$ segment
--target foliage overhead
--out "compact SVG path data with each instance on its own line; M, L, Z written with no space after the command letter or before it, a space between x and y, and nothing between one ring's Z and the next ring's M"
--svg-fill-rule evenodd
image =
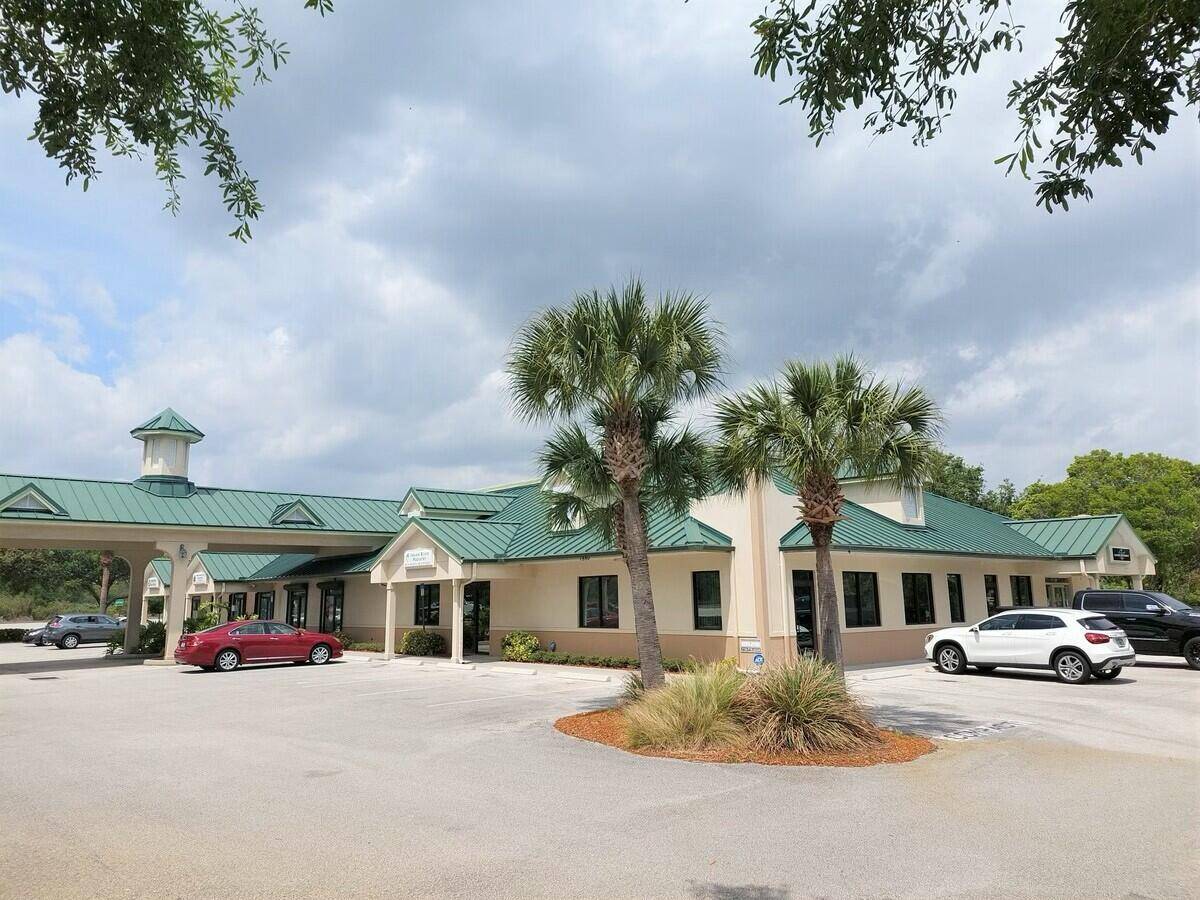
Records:
M1100 168L1121 166L1126 158L1142 163L1144 152L1156 149L1154 139L1167 132L1179 104L1200 105L1200 4L1193 0L1069 0L1062 14L1063 33L1057 38L1053 55L1033 73L1013 82L1006 104L1017 116L1016 149L995 161L1030 179L1030 167L1037 167L1036 199L1048 211L1068 207L1070 199L1093 196L1087 179ZM775 80L781 67L796 85L782 103L797 102L807 113L810 135L818 143L832 132L837 116L849 106L868 107L863 126L881 135L895 128L911 128L914 144L923 145L938 134L955 106L960 78L977 72L988 53L1021 51L1024 27L1013 18L1010 0L835 0L770 0L763 14L752 22L759 41L754 53L755 74Z
M93 601L99 602L101 570L100 552L84 550L36 550L0 549L0 592L58 597L72 593L89 595ZM111 566L112 581L129 579L129 566L126 560L114 556Z
M98 174L97 143L116 156L152 156L156 172L168 192L165 208L176 214L180 207L181 149L197 143L208 175L216 174L227 210L238 223L230 235L244 241L250 238L250 223L263 211L256 184L240 161L222 119L242 92L246 72L255 84L264 83L288 57L286 44L268 37L257 8L236 0L218 5L207 0L63 2L50 3L33 0L0 0L0 90L19 97L29 92L40 99L32 136L65 171L67 183L79 177L85 191ZM332 0L305 0L305 7L324 14L332 9Z
M1013 515L1022 519L1123 513L1157 558L1158 581L1162 589L1184 600L1200 604L1200 464L1155 453L1122 454L1100 449L1075 458L1067 468L1067 478L1055 483L1036 482L1028 486L1014 506Z
M756 384L745 391L718 401L715 420L721 436L716 455L717 479L736 488L744 488L753 478L766 483L775 473L782 473L803 493L805 484L820 482L832 483L849 474L868 481L889 481L905 488L919 488L929 472L942 419L935 402L918 386L893 385L875 378L854 357L842 356L831 363L790 361L776 381Z

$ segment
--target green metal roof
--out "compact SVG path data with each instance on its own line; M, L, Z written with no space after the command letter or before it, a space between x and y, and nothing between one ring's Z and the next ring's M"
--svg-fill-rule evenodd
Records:
M171 561L164 558L155 558L151 560L151 564L163 587L170 587L171 583L172 571Z
M505 493L441 490L422 488L411 488L405 498L405 502L412 496L425 511L436 512L475 513L482 515L489 515L497 513L510 503L513 497Z
M845 519L834 526L833 549L852 549L964 555L979 555L1024 558L1054 558L1056 554L1012 528L1002 516L925 491L924 496L925 526L915 526L902 524L849 500L842 506ZM798 523L780 541L781 549L808 549L813 545L806 525Z
M1068 558L1080 558L1093 557L1099 552L1122 518L1119 514L1045 519L1019 520L1009 520L1007 525L1057 556Z
M185 526L358 533L386 536L395 535L407 522L398 501L200 487L187 496L173 497L154 494L136 483L0 474L0 497L32 484L64 511L65 515L12 509L0 510L0 519L22 519L117 524ZM291 504L299 500L320 519L320 525L273 523L272 518L281 505Z
M313 557L281 574L273 576L272 580L295 578L308 578L327 577L368 573L375 561L380 551L374 551L367 553L347 555ZM260 572L256 580L264 580L264 574Z
M188 421L169 407L130 431L131 435L136 437L145 432L172 432L188 436L197 440L203 439L204 435Z
M483 520L441 519L434 517L415 517L409 521L421 529L457 558L468 562L528 560L616 554L616 549L591 531L554 531L547 521L547 505L539 482L532 483L505 488L506 504L493 519ZM651 511L648 515L648 534L651 550L729 550L733 543L728 536L690 516L677 516L664 511Z
M253 579L264 567L275 566L286 569L291 568L311 558L312 554L280 554L201 551L198 555L202 564L214 582L248 581Z

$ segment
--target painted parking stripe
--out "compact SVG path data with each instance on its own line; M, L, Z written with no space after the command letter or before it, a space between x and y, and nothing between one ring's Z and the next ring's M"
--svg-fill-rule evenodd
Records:
M514 693L490 696L486 697L429 704L427 708L435 708L447 706L494 701L517 697L538 696L571 692L586 685L578 685L558 690Z

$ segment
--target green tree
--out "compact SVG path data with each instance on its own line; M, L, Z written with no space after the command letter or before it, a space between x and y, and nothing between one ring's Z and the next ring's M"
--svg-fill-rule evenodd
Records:
M1061 17L1066 31L1057 39L1052 57L1033 73L1013 82L1007 104L1017 115L1016 150L995 160L1029 179L1029 167L1039 165L1036 201L1048 211L1068 208L1069 198L1092 198L1087 178L1102 167L1121 166L1125 157L1141 163L1145 151L1156 149L1152 139L1166 132L1180 102L1192 107L1200 103L1200 5L1194 0L1069 0ZM895 128L912 128L914 144L923 145L938 134L955 105L958 80L977 71L988 53L1021 51L1024 27L1014 19L1009 0L833 0L829 2L772 0L752 25L759 41L754 53L755 74L775 80L781 66L796 85L782 103L798 102L808 116L810 136L819 142L832 132L836 118L850 105L869 108L863 125L881 135Z
M648 562L647 511L662 507L684 514L692 501L709 493L706 444L692 429L670 427L680 406L706 398L719 384L723 355L723 337L704 301L687 294L662 296L651 306L639 280L633 279L622 289L576 295L569 307L544 310L524 325L515 338L508 362L517 410L529 420L559 423L540 455L553 527L589 527L610 538L621 554L630 576L639 663L646 688L663 684L663 669Z
M995 489L985 490L984 468L979 465L970 465L960 456L943 451L935 451L931 472L925 483L926 489L943 496L989 510L1003 516L1008 516L1016 496L1015 487L1010 480L1004 479Z
M84 191L98 174L97 142L116 157L150 155L167 192L166 208L175 214L180 207L180 148L195 143L199 145L206 172L217 176L226 208L238 223L231 235L245 241L250 237L249 223L263 211L256 184L239 160L222 118L243 91L244 71L257 83L269 81L269 74L287 60L287 46L268 37L257 9L238 1L218 4L202 0L61 2L45 0L0 0L0 86L6 94L38 96L39 104L32 135L66 172L67 183L81 177ZM332 9L332 0L305 0L305 6L323 15Z
M1099 449L1075 458L1067 468L1067 478L1055 483L1035 482L1022 493L1013 510L1015 517L1036 518L1123 513L1157 558L1157 586L1189 602L1200 603L1200 464L1155 453L1121 454Z
M843 665L836 591L830 549L835 525L840 519L845 497L839 480L849 471L869 482L895 485L902 490L917 490L932 470L942 418L934 401L918 386L893 385L877 379L852 357L840 357L833 363L789 362L776 380L759 384L717 403L716 418L719 438L714 452L716 479L744 492L753 482L764 484L777 472L787 477L797 492L799 517L808 528L815 549L821 656L841 669Z

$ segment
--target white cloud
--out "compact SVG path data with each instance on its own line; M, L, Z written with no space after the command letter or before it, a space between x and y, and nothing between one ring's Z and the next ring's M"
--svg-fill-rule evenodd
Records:
M925 248L924 261L920 268L904 279L901 296L909 304L922 304L937 300L963 287L967 280L967 268L977 253L991 237L993 229L990 221L971 210L955 214L949 221L937 242Z

